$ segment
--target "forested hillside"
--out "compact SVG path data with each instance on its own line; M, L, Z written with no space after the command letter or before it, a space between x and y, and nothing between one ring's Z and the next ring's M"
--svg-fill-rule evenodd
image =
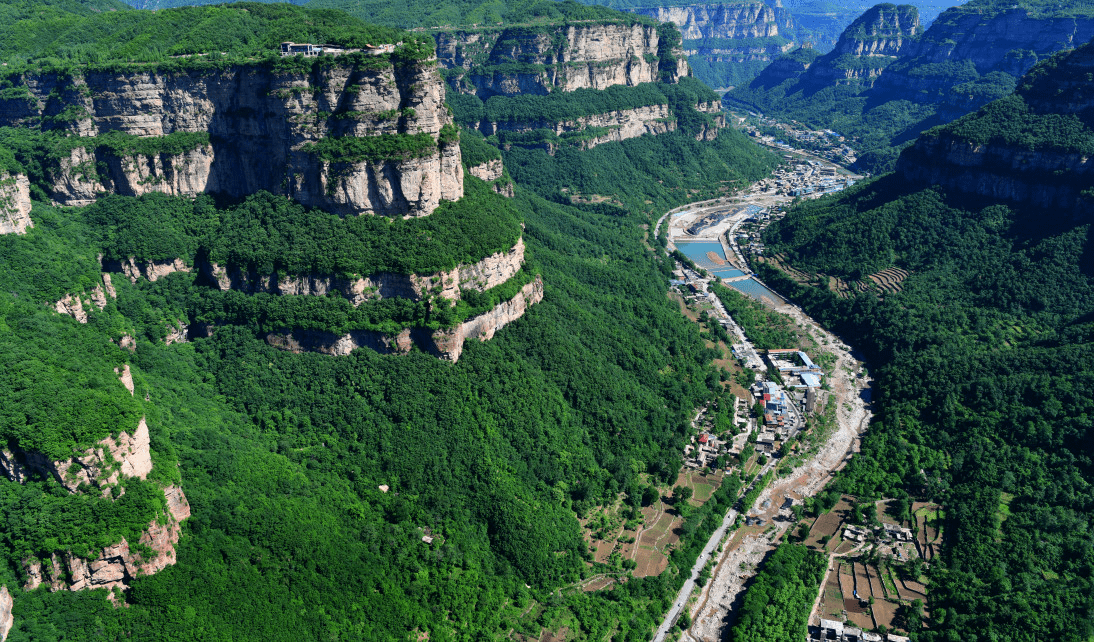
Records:
M786 61L777 60L746 87L739 87L725 96L729 105L757 110L778 118L797 120L819 129L829 128L858 139L859 167L874 173L891 170L901 149L928 128L951 121L1015 90L1016 79L1038 62L1058 51L1082 44L1094 37L1094 15L1084 2L1048 3L1032 0L1015 3L992 0L976 0L944 11L922 35L910 41L866 83L852 74L817 74L808 64L789 74ZM860 57L857 65L870 67L871 59ZM842 67L852 72L855 65ZM850 30L842 37L854 37Z
M0 137L4 213L30 205L29 223L0 235L0 362L6 367L0 400L0 494L6 518L0 526L0 580L15 596L10 640L151 639L491 639L565 628L578 638L646 640L699 549L688 540L673 554L668 571L588 594L572 585L590 574L627 570L593 563L578 522L596 506L620 500L634 513L646 489L674 482L695 407L721 389L713 352L665 293L670 267L643 242L649 217L690 199L714 196L767 173L777 160L733 131L701 141L704 124L685 85L676 131L583 149L497 149L470 131L456 132L441 102L428 147L443 146L466 175L459 197L418 216L338 215L265 191L230 198L208 186L194 193L98 193L90 206L62 207L49 203L59 161L87 142L79 131L98 132L95 148L154 159L175 154L180 133L216 148L225 141L190 130L150 137L105 130L141 126L118 91L108 114L97 91L88 91L93 109L59 120L11 115ZM427 114L444 87L429 63L431 42L326 11L254 5L68 16L71 30L20 49L12 44L4 98L29 105L44 69L62 69L71 86L94 70L104 78L218 79L245 76L295 79L301 90L271 97L298 106L330 96L361 97L367 88L310 91L342 70L417 79L399 109L357 118L355 128L308 154L355 153ZM409 344L400 356L361 347L341 356L289 350L273 336L285 328L311 332L438 332L504 303L534 284L543 296L487 341L468 340L455 364ZM152 471L143 477L121 474L115 486L61 485L68 470L51 471L35 455L56 462L129 430L143 417ZM190 503L169 562L152 574L128 571L107 600L99 564L123 537L137 556L147 554L141 528L172 519L177 504L161 488L183 488ZM518 256L523 263L504 283L427 281L422 290L348 289L338 283L448 273L472 263ZM265 51L281 39L410 43L389 57L274 61ZM517 184L513 199L472 175L472 169L501 159ZM204 122L168 100L153 116L163 122ZM290 125L307 129L339 119L307 108ZM40 101L55 108L85 95L77 88ZM702 533L711 511L696 511L683 530ZM407 175L418 156L389 149ZM227 59L168 57L233 50ZM94 570L87 585L76 580L82 562ZM25 590L36 567L45 585ZM237 107L231 118L255 116Z
M1091 534L1094 470L1091 459L1094 335L1094 239L1089 212L1076 206L1048 207L1034 198L1022 199L966 189L957 183L943 187L893 174L859 185L840 196L799 206L769 230L765 241L813 280L806 284L765 265L763 275L817 317L854 340L866 351L876 383L877 414L861 450L837 479L833 489L866 498L915 496L944 506L944 554L930 562L930 630L919 634L919 640L970 638L1084 640L1094 631L1094 561ZM1087 185L1082 166L1059 166L1054 173L1027 173L1023 155L1078 145L1087 137L1089 101L1077 79L1089 69L1090 45L1037 66L1022 82L1023 91L920 139L975 139L992 145L999 161L983 166L1000 180ZM901 290L882 294L874 287L845 299L827 289L830 275L852 282L880 269L896 266L910 273ZM910 163L945 164L946 148L918 148ZM1057 137L1058 124L1073 122L1078 136ZM1029 100L1035 115L1014 106ZM1047 125L1030 128L1029 120Z

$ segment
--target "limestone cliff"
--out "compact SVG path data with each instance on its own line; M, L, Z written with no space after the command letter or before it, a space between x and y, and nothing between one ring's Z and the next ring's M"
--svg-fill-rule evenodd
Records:
M87 204L101 192L137 195L153 191L190 196L207 191L241 197L263 189L341 214L427 215L443 200L456 200L462 195L462 171L458 146L441 136L441 129L452 121L444 106L444 87L434 62L368 62L348 55L333 64L296 72L263 65L241 65L213 71L88 71L81 76L32 75L14 79L30 95L15 108L0 105L0 125L18 125L65 109L82 115L66 125L72 133L87 137L57 164L51 186L53 200L66 205ZM325 159L310 146L329 138L428 135L435 144L414 154L372 159ZM112 131L147 138L193 133L208 135L203 139L193 139L184 151L165 145L166 152L132 151L101 143L96 137Z
M30 216L31 204L28 178L24 175L18 174L14 176L0 173L0 234L24 234L27 228L34 226Z
M1054 217L1084 218L1094 214L1094 162L1094 133L1088 124L1094 111L1094 94L1089 79L1094 72L1094 47L1088 44L1036 67L1024 78L1017 92L955 122L922 135L899 159L896 171L913 183L945 186L949 189L987 199L1025 205L1050 211Z
M86 489L95 491L105 497L110 495L112 488L118 484L122 476L144 479L152 469L149 432L146 422L143 417L131 432L121 431L117 437L106 437L95 445L66 459L53 461L40 453L31 451L0 449L0 474L15 482L24 483L30 474L48 475L54 478L70 493L82 492Z
M564 134L582 132L590 128L596 128L607 131L582 139L581 146L587 149L606 142L620 141L646 134L659 134L675 130L677 123L670 110L668 105L654 105L646 107L608 112L555 123L547 121L535 120L501 123L487 122L483 128L483 133L488 135L501 131L525 132L540 129L547 129L560 136Z
M524 286L518 294L510 300L502 302L486 313L470 318L449 329L431 331L426 328L408 328L393 336L374 331L353 331L343 335L307 330L290 330L267 334L266 341L277 347L295 352L312 351L338 356L346 355L358 348L365 347L384 354L405 354L415 346L428 353L449 361L457 361L462 353L464 342L469 339L488 340L501 328L522 316L529 307L543 299L543 282L537 276L533 281Z
M401 274L384 272L363 277L349 278L333 275L268 275L248 274L213 263L203 266L202 272L221 290L236 290L249 293L260 292L285 295L325 296L337 292L356 306L367 301L395 297L400 297L418 301L437 296L453 301L460 301L461 293L469 291L482 292L501 284L517 274L524 262L525 246L521 237L510 250L493 254L475 263L459 265L450 270L427 274Z
M14 601L12 596L6 586L0 586L0 642L6 640L14 622L12 611Z
M116 587L126 589L134 578L144 575L151 575L176 562L176 548L181 532L180 522L190 517L190 506L180 487L170 486L164 489L168 513L154 521L141 533L138 542L144 552L133 551L124 537L116 544L104 547L95 559L82 558L66 551L53 551L47 562L34 558L24 559L23 570L25 575L24 590L33 590L44 584L49 586L51 591L66 590L74 591L99 588L110 589Z
M759 1L727 4L699 4L684 6L646 7L634 9L636 13L654 18L660 22L671 22L678 27L684 40L762 38L781 36L775 8ZM787 14L783 22L785 33L787 24L786 20L791 20Z
M869 85L912 44L921 31L917 7L910 5L880 4L866 11L844 30L832 51L818 58L802 77L809 84L826 85L849 81Z
M465 93L474 93L485 99L490 96L523 94L544 95L556 90L571 91L584 88L601 89L617 85L631 86L659 80L664 74L670 82L687 74L687 63L679 46L664 52L657 26L639 22L632 24L590 22L531 27L465 30L436 33L437 53L441 65L450 71L448 77L451 87Z
M512 198L515 194L512 180L507 177L502 159L495 159L470 167L468 171L470 174L492 185L493 189L500 194Z
M953 108L946 112L946 120L950 120L1005 94L992 85L999 84L976 79L998 71L1013 77L1021 76L1037 62L1057 51L1078 46L1094 38L1094 16L1087 11L1077 11L1075 15L1042 14L1017 6L1002 8L997 4L975 0L965 5L954 7L942 13L924 34L905 48L900 61L886 70L878 84L879 88L896 96L914 97L918 100L946 104Z

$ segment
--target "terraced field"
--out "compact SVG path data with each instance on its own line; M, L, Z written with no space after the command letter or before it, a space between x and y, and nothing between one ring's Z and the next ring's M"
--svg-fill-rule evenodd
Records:
M902 291L902 283L909 275L908 271L895 267L891 267L871 275L866 278L873 282L882 293L893 293Z

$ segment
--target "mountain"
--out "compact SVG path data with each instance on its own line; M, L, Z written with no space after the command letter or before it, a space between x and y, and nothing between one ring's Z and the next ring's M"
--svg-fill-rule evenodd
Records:
M764 239L771 251L759 272L818 318L861 342L878 382L873 397L878 412L860 452L836 480L832 490L862 497L918 497L944 505L945 551L930 561L930 624L918 639L941 640L976 635L1005 638L1084 639L1092 628L1090 537L1092 472L1090 454L1094 337L1094 213L1089 200L1091 179L1087 161L1094 124L1088 77L1094 70L1094 45L1088 44L1041 61L1020 80L1017 91L951 123L923 133L898 157L896 172L855 186L839 196L802 204L770 228ZM874 277L894 268L907 276L895 287Z
M868 171L891 169L900 149L929 127L950 121L1014 90L1017 77L1054 52L1081 44L1094 37L1094 22L1087 8L1080 3L1058 5L1030 2L1016 4L976 0L944 12L920 35L906 33L899 51L885 60L884 68L860 56L840 60L818 59L819 65L840 69L820 71L807 67L795 72L785 63L774 63L747 86L736 89L725 96L729 104L838 131L859 138L860 165ZM869 16L894 12L894 5L879 5L850 27L844 35L853 41ZM848 81L865 72L866 81Z
M44 35L33 42L0 42L8 63L0 74L0 386L0 606L9 640L224 639L445 639L572 630L587 638L647 639L727 505L721 495L691 512L665 573L642 575L624 559L592 556L581 520L609 505L633 526L645 496L671 493L696 407L725 393L708 339L666 295L672 263L651 249L642 226L681 202L722 195L769 172L778 159L721 125L708 91L686 75L674 29L595 7L596 20L504 27L482 65L441 64L433 35L377 27L333 10L241 2L228 6L74 13L61 24L30 7L21 28ZM511 83L473 80L488 65L541 93L510 91ZM574 584L604 572L629 579L593 593ZM530 123L526 108L567 131L502 129ZM322 55L279 55L285 41L325 47ZM562 61L573 39L603 40ZM466 117L475 100L495 119ZM662 114L641 132L645 110Z

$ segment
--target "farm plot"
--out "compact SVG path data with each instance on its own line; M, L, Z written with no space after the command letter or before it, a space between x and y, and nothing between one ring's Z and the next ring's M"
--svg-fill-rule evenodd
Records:
M881 600L887 597L887 595L881 579L879 576L879 569L871 566L865 566L864 569L869 579L869 583L871 595L875 597L876 600Z
M828 580L824 585L819 617L826 619L838 620L842 621L843 617L844 603L844 595L840 586L840 577L838 569L834 569L829 573Z
M841 540L842 524L850 514L851 507L847 497L843 497L830 511L819 516L811 526L809 535L805 541L805 545L817 550L824 549L820 542L823 537L827 537L831 548L837 547Z
M888 629L893 629L893 623L898 607L898 605L886 600L879 599L875 599L875 603L871 607L872 615L877 626L884 626Z
M882 293L893 293L902 291L902 282L910 275L907 271L900 268L892 267L885 270L866 276L877 288Z

